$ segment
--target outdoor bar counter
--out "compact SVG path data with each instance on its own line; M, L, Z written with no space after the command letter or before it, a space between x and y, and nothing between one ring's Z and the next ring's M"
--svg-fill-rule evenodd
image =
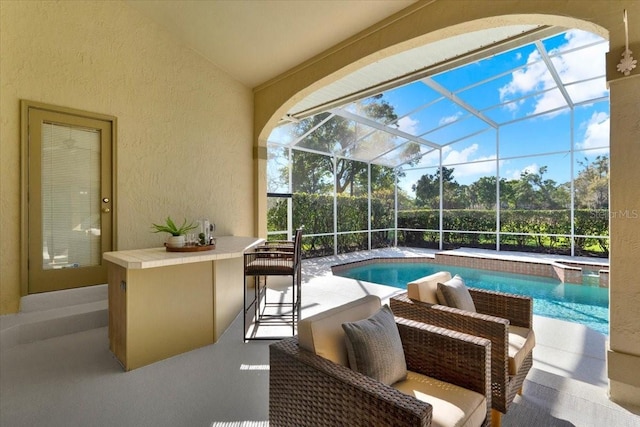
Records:
M243 308L243 255L245 251L265 240L254 237L217 236L215 249L197 252L167 252L165 247L109 252L102 254L108 268L109 332L110 349L127 371L216 342Z

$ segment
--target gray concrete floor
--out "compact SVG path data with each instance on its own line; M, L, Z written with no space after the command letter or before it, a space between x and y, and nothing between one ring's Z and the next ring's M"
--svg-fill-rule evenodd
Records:
M103 326L18 345L3 338L0 348L0 426L172 426L262 426L268 424L268 341L242 342L242 320L240 315L216 344L199 349L125 373L108 350L108 330ZM517 407L530 408L532 415L543 412L554 422L548 425L600 426L639 426L640 420L632 408L624 408L607 400L606 337L581 325L534 316L537 343L534 352L534 366L525 383L523 397L516 397ZM303 261L303 318L370 293L380 296L385 301L399 289L333 276L330 270L331 265L374 256L422 256L429 251L396 248ZM270 297L287 298L291 291L286 282L271 283ZM285 331L264 327L257 332L264 335L291 333L288 327ZM38 310L47 311L46 303L38 301ZM4 325L17 322L2 315ZM513 425L506 417L504 426Z

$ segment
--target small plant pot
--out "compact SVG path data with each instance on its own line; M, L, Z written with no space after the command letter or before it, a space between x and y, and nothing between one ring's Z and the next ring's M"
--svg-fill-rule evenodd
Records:
M168 247L175 248L184 247L185 245L185 237L184 235L181 235L177 236L170 236L167 240L166 244Z

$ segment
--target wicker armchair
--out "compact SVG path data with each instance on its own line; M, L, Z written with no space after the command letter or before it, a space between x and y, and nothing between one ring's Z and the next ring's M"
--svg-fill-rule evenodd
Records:
M459 416L460 409L453 403L431 400L436 407L429 403L429 396L418 398L371 378L305 348L296 336L270 345L269 412L269 424L274 427L285 426L297 427L312 426L431 426L434 411L451 412ZM440 389L449 389L449 393L460 395L460 391L451 391L452 384L465 388L465 393L478 396L478 402L486 402L475 408L480 418L474 425L489 426L491 401L490 378L490 341L396 317L396 322L400 335L408 370L439 380ZM344 342L344 337L333 334L337 345Z
M433 286L433 278L443 272L420 279L409 285L410 291L390 298L390 305L393 312L397 316L488 339L491 341L491 366L493 418L493 426L500 425L500 413L506 413L516 394L520 393L524 380L532 365L532 348L535 342L532 326L532 298L492 291L468 288L477 312L471 312L418 300L424 299L424 285ZM526 340L526 347L516 356L510 353L510 339L512 344L511 353L515 352L513 346L523 345ZM420 292L416 290L416 286L423 286ZM410 285L414 285L412 293ZM519 359L514 362L514 356ZM418 294L422 292L422 298Z

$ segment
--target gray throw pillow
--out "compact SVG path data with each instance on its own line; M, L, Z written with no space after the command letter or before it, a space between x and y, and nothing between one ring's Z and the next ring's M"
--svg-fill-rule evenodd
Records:
M455 308L473 312L476 312L475 305L467 288L463 280L459 275L455 275L453 278L443 283L437 283L437 297L440 304Z
M369 318L353 322L342 323L345 334L345 338L349 362L351 369L376 379L388 385L406 379L407 371L406 362L398 329L393 314L387 305L383 305L380 310Z

